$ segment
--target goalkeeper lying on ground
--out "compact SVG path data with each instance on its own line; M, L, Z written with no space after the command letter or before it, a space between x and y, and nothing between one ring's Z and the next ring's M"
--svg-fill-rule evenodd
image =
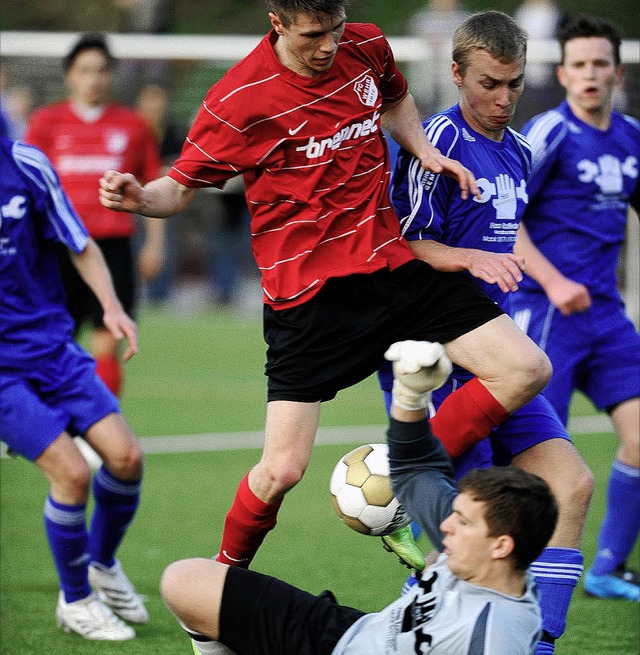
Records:
M338 604L330 591L315 596L272 577L206 559L184 559L167 566L160 585L164 600L193 638L194 652L204 655L409 655L416 653L432 655L530 655L541 632L540 612L527 568L545 546L557 522L557 505L546 483L536 476L513 467L475 470L461 480L457 492L449 461L441 444L433 435L424 411L431 390L444 382L448 371L443 346L426 342L402 342L391 347L386 356L394 360L395 379L388 439L391 474L398 498L435 544L439 544L443 553L409 592L379 612L367 613Z

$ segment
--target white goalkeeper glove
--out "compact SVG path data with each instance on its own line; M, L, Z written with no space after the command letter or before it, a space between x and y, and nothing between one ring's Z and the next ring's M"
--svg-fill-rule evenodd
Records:
M431 398L431 392L443 385L451 372L452 365L442 344L425 341L418 341L408 340L392 344L385 354L385 358L393 363L394 382L392 392L393 402L397 407L411 411L425 409L429 406Z

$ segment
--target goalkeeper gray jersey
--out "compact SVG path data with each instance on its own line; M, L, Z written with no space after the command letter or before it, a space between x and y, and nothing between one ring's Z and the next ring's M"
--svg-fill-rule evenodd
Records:
M433 566L425 570L421 582L415 585L407 595L403 596L379 612L366 615L353 624L336 645L333 655L533 655L541 627L541 619L531 576L527 576L525 594L518 598L462 581L449 571L446 555L441 555Z

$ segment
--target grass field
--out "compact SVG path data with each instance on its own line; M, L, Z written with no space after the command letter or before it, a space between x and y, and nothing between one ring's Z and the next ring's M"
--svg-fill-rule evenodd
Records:
M224 516L233 498L238 480L257 459L258 450L226 451L148 455L141 507L119 554L131 578L147 597L152 621L138 629L138 639L120 644L91 642L58 631L53 618L58 586L42 525L42 507L48 486L33 466L23 460L0 460L0 651L1 655L190 655L189 643L159 598L158 581L165 564L182 557L212 555L217 548ZM262 374L264 351L259 320L239 320L230 313L216 312L186 319L148 310L140 318L141 352L128 366L123 409L140 437L259 430L263 424L266 381ZM357 535L337 520L328 500L328 478L337 459L357 442L317 446L305 480L289 494L280 514L278 528L269 535L253 566L316 593L327 587L333 589L341 602L374 611L397 596L407 571L382 549L379 540ZM603 601L584 598L580 587L574 596L567 631L556 651L558 655L636 655L640 650L640 617L638 605L622 601ZM323 407L322 426L345 426L345 439L349 439L349 426L385 424L385 416L375 379L369 379ZM588 519L584 548L588 562L593 556L597 528L602 514L606 479L617 442L612 434L576 435L576 443L597 477L597 491ZM573 413L588 416L592 411L587 402L578 398ZM369 441L383 441L383 431L373 430Z

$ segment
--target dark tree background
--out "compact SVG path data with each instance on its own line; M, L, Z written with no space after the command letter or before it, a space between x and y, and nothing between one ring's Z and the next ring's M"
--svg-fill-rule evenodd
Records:
M4 30L33 30L76 31L93 30L116 31L122 26L122 16L116 6L116 0L49 0L37 2L30 0L0 0L0 28ZM170 18L170 31L176 33L231 33L260 34L266 32L268 26L264 0L174 0ZM424 0L352 0L348 18L359 21L375 22L389 35L400 35L406 33L407 25L413 13L424 5ZM608 17L620 24L627 39L640 38L640 9L636 0L609 0L606 4L599 0L558 0L559 6L567 13L585 12ZM465 7L471 10L497 9L511 13L518 4L518 0L466 0Z

